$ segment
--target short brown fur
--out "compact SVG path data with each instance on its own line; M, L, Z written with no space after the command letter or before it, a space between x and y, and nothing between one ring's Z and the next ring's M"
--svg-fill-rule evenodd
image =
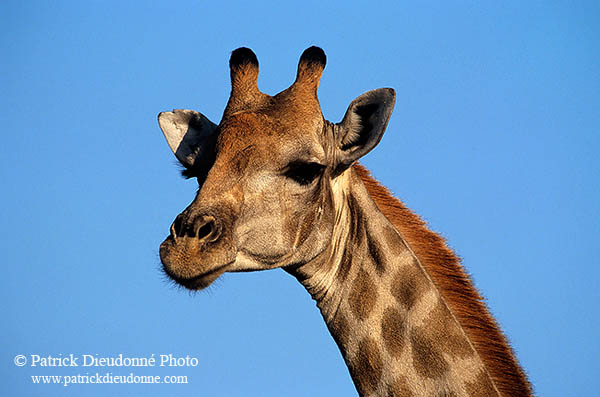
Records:
M532 396L531 386L516 359L508 342L485 305L481 296L474 287L471 280L460 264L460 260L446 244L445 240L438 234L428 229L425 222L417 215L410 210L372 177L367 169L358 164L353 166L380 210L397 229L405 239L430 276L476 349L489 372L492 379L501 393L507 396Z
M473 382L467 382L465 385L468 395L473 396L480 396L485 395L487 390L493 389L493 385L491 384L489 379L484 372L480 372L476 378Z
M426 290L426 285L420 282L417 272L417 268L409 268L398 271L393 280L391 292L395 299L408 310L412 308Z
M385 309L381 325L381 330L383 341L390 354L396 358L400 357L406 344L406 332L407 326L405 322L405 318L397 308L390 307Z
M380 352L377 344L373 338L367 338L359 343L359 348L356 359L354 361L355 364L350 366L350 371L358 389L363 390L368 394L373 393L377 388L383 369L383 364Z
M410 333L410 337L412 352L413 364L416 370L421 375L433 379L441 378L449 368L448 364L444 358L436 343L437 341L430 339L424 330L421 330L417 328Z
M388 397L413 397L414 395L410 389L406 378L401 376L393 383L391 388L388 392Z
M448 308L440 302L439 302L433 310L430 317L435 320L422 330L430 340L445 340L448 348L453 354L459 357L467 357L471 355L472 350L468 342L456 328L449 326L454 321Z
M376 302L378 293L372 280L368 273L363 270L361 270L353 283L353 287L350 296L349 304L352 312L357 318L363 321L370 315Z

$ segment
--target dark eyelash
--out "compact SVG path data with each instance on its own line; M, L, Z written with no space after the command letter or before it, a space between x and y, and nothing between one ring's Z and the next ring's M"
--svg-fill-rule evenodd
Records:
M315 162L301 162L293 162L289 164L284 172L285 176L293 180L297 183L301 185L307 185L314 181L322 173L325 168L325 166Z
M186 168L185 168L181 170L181 176L186 179L188 179L196 177L196 173L194 170Z
M200 185L202 185L206 179L207 175L207 173L195 168L196 167L191 168L187 168L183 167L180 172L181 172L181 176L185 179L188 179L197 178L199 186Z

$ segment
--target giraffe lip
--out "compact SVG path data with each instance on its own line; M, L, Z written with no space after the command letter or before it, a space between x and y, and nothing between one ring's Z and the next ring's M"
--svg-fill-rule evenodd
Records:
M226 271L226 267L232 263L226 263L228 264L221 265L192 277L182 277L177 275L171 271L167 265L163 264L163 271L174 281L184 287L191 290L199 290L203 289L207 287L220 276Z

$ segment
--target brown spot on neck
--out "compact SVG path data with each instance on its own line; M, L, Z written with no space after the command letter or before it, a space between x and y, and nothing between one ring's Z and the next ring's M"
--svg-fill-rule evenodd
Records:
M392 357L399 359L406 344L407 332L406 316L402 314L399 310L393 307L385 308L381 325L382 336L385 347Z
M356 199L353 195L348 195L348 207L350 212L351 224L351 232L349 238L353 239L351 246L352 249L357 249L361 247L363 241L366 237L365 227L364 223L364 219L359 209L359 205Z
M369 255L373 263L374 263L375 269L380 276L385 272L385 263L383 255L383 251L380 244L375 237L376 236L367 235L367 246Z
M354 382L357 389L361 395L366 395L375 392L380 381L383 371L383 363L379 349L374 339L370 338L366 338L359 343L358 351L356 356L350 363L349 368Z
M399 376L391 385L388 391L388 397L411 397L415 396L415 395L410 388L408 382L404 376Z
M448 364L445 360L441 352L438 348L438 341L431 340L422 330L415 329L410 332L410 339L412 351L413 364L415 369L419 375L429 378L436 379L443 377L449 368Z
M341 262L338 271L337 278L342 283L346 281L351 267L353 255L360 250L363 241L365 237L365 233L364 220L361 213L358 210L358 204L353 196L349 195L348 206L350 214L351 223L350 228L350 232L348 236L349 240L344 249Z
M428 289L426 276L421 272L415 263L411 266L404 267L397 272L392 281L391 292L397 302L408 310L412 309L418 300Z
M366 320L372 312L376 302L378 294L376 287L369 274L365 270L360 269L354 281L352 289L349 295L349 306L352 313L356 318L362 321Z

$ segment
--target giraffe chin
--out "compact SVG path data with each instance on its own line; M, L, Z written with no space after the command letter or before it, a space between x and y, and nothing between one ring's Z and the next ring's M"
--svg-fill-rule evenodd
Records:
M178 284L190 290L196 291L206 288L225 272L225 269L221 268L218 268L212 271L207 272L191 278L186 278L180 277L172 273L167 266L163 264L163 269L166 275Z

